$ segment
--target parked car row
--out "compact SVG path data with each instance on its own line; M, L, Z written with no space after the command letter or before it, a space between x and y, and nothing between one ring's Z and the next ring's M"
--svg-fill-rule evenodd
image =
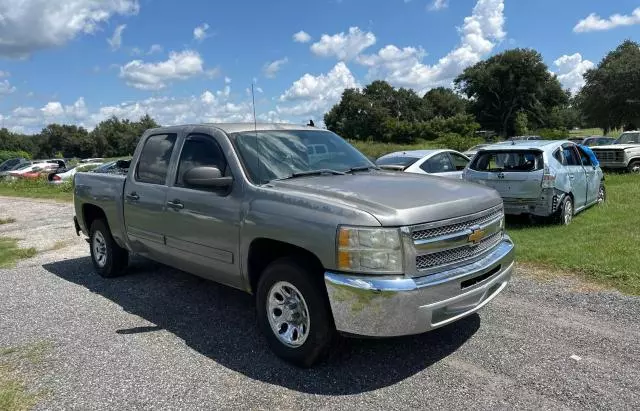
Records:
M0 164L0 179L9 179L13 180L22 179L45 179L52 184L60 184L66 181L72 180L74 175L78 172L119 173L125 172L128 167L128 160L118 160L106 162L101 158L80 159L77 164L69 167L64 159L30 160L22 158L12 158Z

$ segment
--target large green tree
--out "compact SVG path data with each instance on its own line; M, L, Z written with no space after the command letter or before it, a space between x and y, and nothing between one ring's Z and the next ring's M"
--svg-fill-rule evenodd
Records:
M451 89L443 87L439 87L431 90L426 93L423 98L428 109L435 116L440 116L446 118L465 113L467 108L467 100L463 99L460 95L456 93Z
M633 128L640 127L640 43L627 40L606 56L595 69L587 71L584 76L586 83L577 97L578 105L587 121L590 125L602 128L606 131L611 129L624 127Z
M483 128L495 131L503 136L514 135L516 117L520 112L526 114L530 129L550 127L553 110L568 105L569 93L563 90L557 78L551 74L541 55L537 51L529 49L512 49L496 55L465 70L455 81L456 87L471 100L471 109Z

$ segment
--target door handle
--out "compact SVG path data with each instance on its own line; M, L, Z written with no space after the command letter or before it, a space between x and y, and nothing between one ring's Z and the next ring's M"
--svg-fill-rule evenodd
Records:
M184 206L180 201L176 199L177 200L170 201L166 203L168 207L178 210L184 208Z
M131 201L137 201L141 198L139 196L136 192L132 192L126 196L127 199Z

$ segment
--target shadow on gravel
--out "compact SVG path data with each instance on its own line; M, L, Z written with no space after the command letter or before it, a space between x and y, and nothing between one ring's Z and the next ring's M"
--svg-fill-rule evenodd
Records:
M329 359L312 369L301 369L288 365L271 353L257 328L252 297L245 293L145 260L133 261L128 276L107 280L94 273L90 260L86 257L43 265L46 270L66 280L82 286L113 301L127 311L151 322L157 326L114 330L114 334L132 334L165 329L185 341L187 345L222 365L253 379L307 393L329 395L348 395L374 390L395 384L421 371L456 351L476 332L480 324L480 317L475 314L448 326L419 336L378 340L366 339L340 339Z

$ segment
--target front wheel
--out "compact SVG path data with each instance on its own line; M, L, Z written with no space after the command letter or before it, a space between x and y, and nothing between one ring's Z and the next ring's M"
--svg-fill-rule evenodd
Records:
M606 190L604 186L605 185L601 185L598 192L597 203L598 204L603 204L606 200Z
M635 174L640 174L640 161L639 161L635 160L637 161L632 161L628 166L628 171Z
M115 277L123 274L128 264L128 251L118 246L111 234L107 224L104 220L100 219L94 221L91 226L90 235L90 247L92 262L97 273L101 276L107 278Z
M326 354L335 334L335 330L321 273L315 273L295 258L283 258L272 263L266 268L261 277L257 288L256 305L258 324L272 351L283 359L300 367L310 367Z

